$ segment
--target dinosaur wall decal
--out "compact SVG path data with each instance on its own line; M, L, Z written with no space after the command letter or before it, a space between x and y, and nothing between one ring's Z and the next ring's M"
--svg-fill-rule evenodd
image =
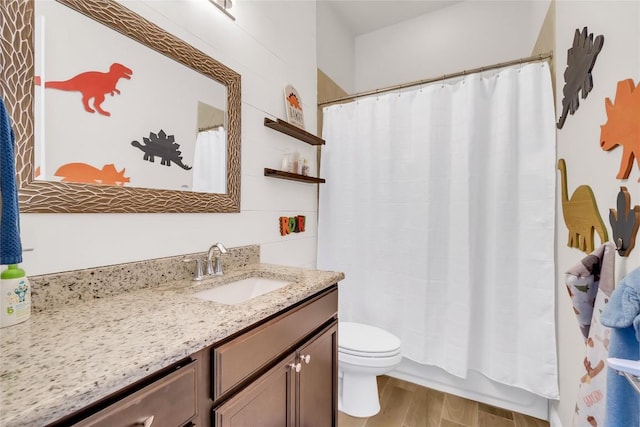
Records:
M624 147L617 179L628 179L635 158L640 168L640 85L636 86L632 79L618 81L614 103L608 98L604 99L608 121L601 126L600 145L603 150L609 151L619 145Z
M601 243L608 242L608 235L607 230L599 213L596 201L591 188L585 184L577 187L570 199L568 196L566 166L564 159L559 159L558 163L561 179L562 203L564 221L569 230L567 246L577 248L587 253L591 253L595 249L594 240L594 231L598 233Z
M161 165L171 166L171 162L186 170L190 170L193 167L185 165L182 161L181 151L177 149L181 146L176 143L174 135L168 135L162 130L157 134L150 132L149 138L143 137L144 145L136 140L132 141L131 145L138 148L144 152L143 160L145 160L153 163L155 160L155 156L161 157Z
M613 240L616 245L619 256L628 256L635 245L636 238L640 224L640 206L637 205L631 210L631 202L629 193L626 187L621 186L617 198L617 209L610 209L609 221L612 227L613 236ZM620 247L617 246L620 241Z
M79 91L82 95L82 102L86 112L93 113L97 111L100 115L110 116L110 113L101 108L107 94L114 95L115 93L120 94L116 86L118 82L121 78L130 79L133 72L132 70L119 63L113 63L110 67L108 72L92 71L81 73L65 81L49 81L45 82L45 88L56 89L66 91ZM88 104L92 98L95 110Z
M117 171L114 164L106 164L100 169L85 163L75 162L77 163L68 163L59 167L54 175L62 178L61 182L68 182L92 184L113 185L117 185L122 186L126 183L130 182L130 178L124 176L125 170Z
M564 76L565 84L563 88L563 111L557 123L557 128L561 129L565 122L568 113L573 115L579 106L579 99L578 94L581 93L581 98L586 99L593 87L592 70L595 64L597 57L603 46L604 40L604 35L597 36L594 41L593 33L588 34L587 27L584 27L581 33L577 28L574 34L573 46L568 50L567 59L567 67L564 72Z

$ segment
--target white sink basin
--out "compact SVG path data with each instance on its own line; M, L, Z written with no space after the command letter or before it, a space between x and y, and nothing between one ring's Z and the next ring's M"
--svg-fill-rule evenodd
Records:
M238 304L266 293L283 287L291 282L283 280L258 277L250 277L250 278L239 280L210 289L198 292L194 294L195 297L203 300L212 301L228 304Z

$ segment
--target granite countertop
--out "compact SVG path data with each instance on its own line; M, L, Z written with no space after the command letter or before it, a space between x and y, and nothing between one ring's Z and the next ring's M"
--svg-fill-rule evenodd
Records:
M253 264L200 282L177 280L150 289L141 289L32 314L31 318L22 324L0 329L0 425L5 427L22 426L41 426L54 421L192 354L264 318L280 311L320 291L344 278L342 273L263 264ZM193 298L194 292L251 276L259 276L289 280L291 284L237 305L227 305Z

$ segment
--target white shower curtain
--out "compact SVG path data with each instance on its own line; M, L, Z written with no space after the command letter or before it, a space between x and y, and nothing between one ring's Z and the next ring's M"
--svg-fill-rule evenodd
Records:
M550 70L545 62L501 70L490 75L470 75L455 84L438 83L408 92L388 94L325 108L323 135L327 142L323 151L321 173L328 181L320 189L318 268L345 271L346 277L340 288L340 320L356 321L383 327L401 338L403 356L420 363L437 366L463 379L469 370L475 370L495 381L527 390L547 398L558 398L554 311L554 287L555 125Z
M218 127L219 128L199 132L197 138L195 147L193 167L193 191L216 193L226 193L226 132L224 128Z

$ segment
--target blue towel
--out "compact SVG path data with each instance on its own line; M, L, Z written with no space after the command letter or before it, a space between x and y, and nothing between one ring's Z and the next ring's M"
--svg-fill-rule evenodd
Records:
M14 149L15 139L10 118L4 104L0 97L0 264L5 265L22 263L22 247L20 237L18 196L16 183Z
M633 360L640 360L640 268L637 268L620 281L612 295L600 318L602 324L612 328L612 332L609 346L609 357ZM613 369L607 368L607 407L605 427L640 426L640 394L635 391L625 377L618 375Z

